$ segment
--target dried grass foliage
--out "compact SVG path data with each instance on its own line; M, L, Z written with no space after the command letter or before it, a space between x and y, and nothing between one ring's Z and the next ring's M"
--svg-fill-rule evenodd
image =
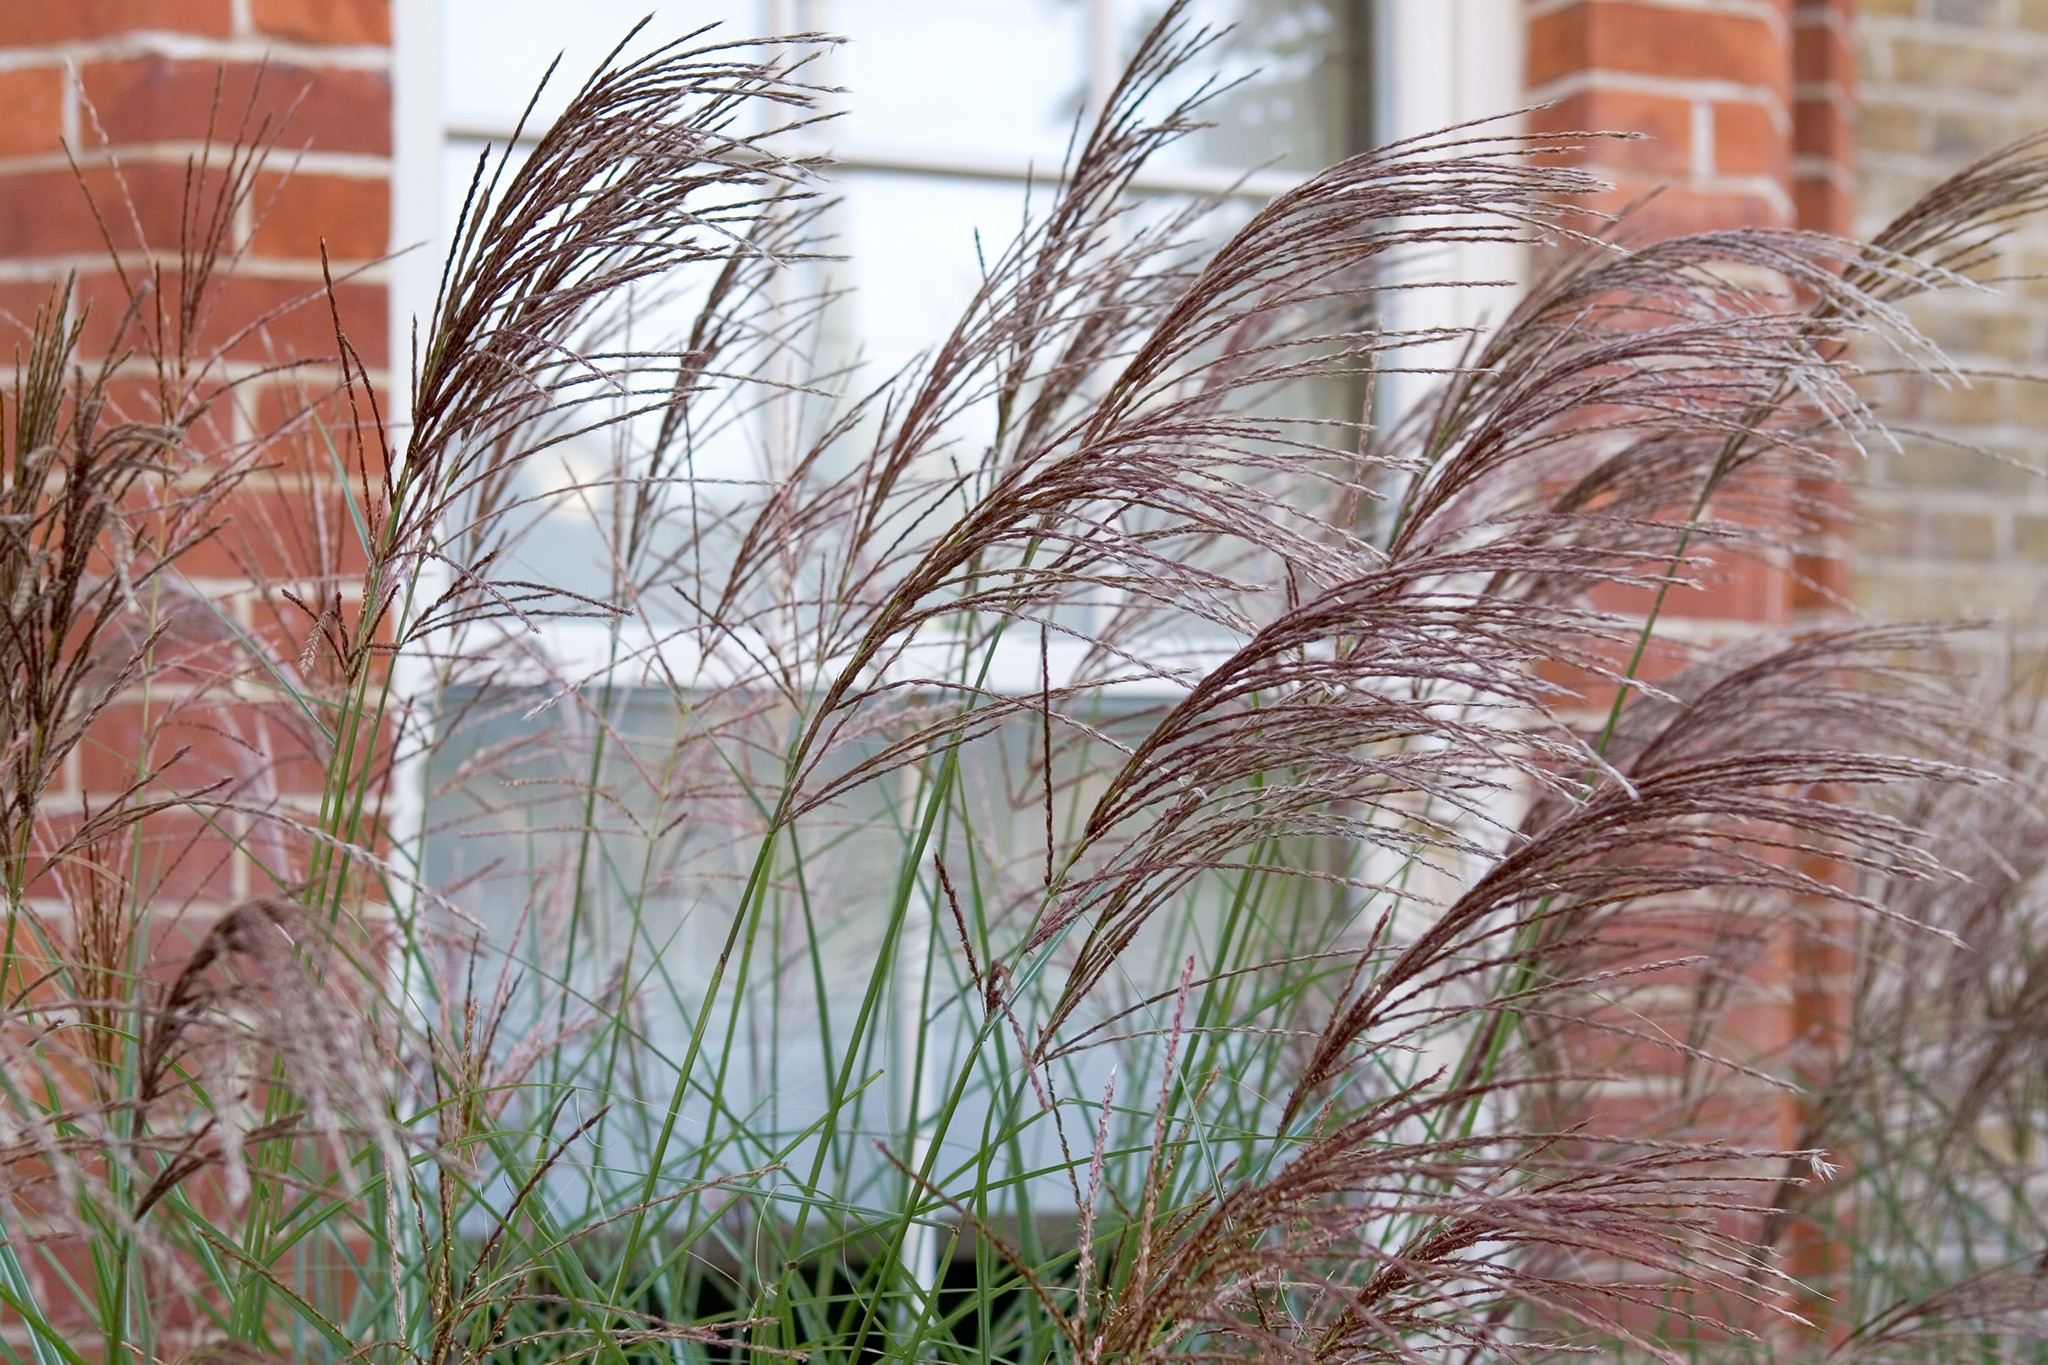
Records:
M413 340L413 418L399 441L343 328L285 430L242 442L219 416L247 383L205 324L268 133L244 128L215 199L196 166L183 254L134 272L120 342L87 363L78 320L53 303L17 349L0 518L9 922L0 1118L0 1298L22 1329L0 1353L54 1361L90 1332L107 1358L602 1359L1540 1360L1580 1353L1917 1359L2022 1348L2048 1312L2031 1201L2045 983L2035 964L2040 763L2022 718L1988 720L1949 685L1935 628L1839 624L1709 650L1661 630L1676 601L1827 526L1846 462L1885 433L1858 388L1861 355L1943 368L1901 309L1916 292L1959 286L2048 187L2045 147L2029 142L1962 172L1869 244L1757 229L1628 246L1581 231L1572 143L1460 128L1344 160L1219 233L1220 203L1144 204L1130 189L1147 159L1199 124L1205 94L1157 107L1210 44L1174 7L946 336L880 382L829 352L825 166L787 148L814 114L813 38L731 44L703 35L605 65L525 152L480 161L433 317ZM1390 331L1386 304L1437 246L1529 242L1542 264L1522 298L1398 425L1371 421L1372 381L1436 337ZM355 528L355 564L258 584L253 616L209 610L178 572L255 474L313 480ZM233 732L246 772L179 789L168 761L78 811L52 797L105 711L154 685ZM130 871L158 821L194 814L234 835L270 885L193 931ZM1855 973L1850 1020L1822 1042L1745 1037L1762 961L1798 934L1835 946ZM564 855L449 877L390 803L408 781ZM748 1031L801 1008L826 1019L812 1125L776 1128ZM602 508L604 591L532 574L554 509ZM1815 1329L1790 1247L1829 1218L1866 1251ZM554 451L612 440L613 468L535 493L523 479ZM295 796L237 705L255 698L319 779ZM657 919L681 899L713 926L682 985ZM592 669L547 652L541 623L594 623L609 653ZM886 1021L903 1009L959 1055L907 1064ZM879 912L878 947L833 947L850 894ZM832 884L833 861L880 843L886 876ZM975 1160L949 1166L947 1123L983 1112ZM627 706L666 697L675 730L650 745ZM111 395L147 373L152 419L118 414ZM683 312L667 343L644 336L652 296ZM1071 1196L1047 1236L1034 1180ZM1608 1102L1646 1072L1656 1104Z

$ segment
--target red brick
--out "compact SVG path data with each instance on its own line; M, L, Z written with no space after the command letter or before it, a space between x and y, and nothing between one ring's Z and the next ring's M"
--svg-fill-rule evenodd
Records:
M233 868L238 854L231 837L191 810L168 810L146 816L131 837L120 873L130 884L127 893L132 903L150 905L152 913L170 917L195 899L223 903L233 897ZM60 902L65 899L65 879L77 881L81 858L93 856L90 850L74 849L52 864L32 859L30 897ZM49 851L74 834L80 821L74 814L43 820L39 848Z
M47 307L64 292L62 282L0 281L0 357L10 357L15 347L26 341L39 309Z
M1794 0L1794 8L1797 20L1801 24L1834 22L1845 26L1853 23L1857 17L1859 0Z
M0 177L0 257L16 259L65 254L92 253L104 250L104 238L91 210L93 202L103 206L111 221L123 198L119 182L105 169L89 169L80 180L68 170L35 171ZM140 190L137 207L145 232L168 245L177 242L184 170L144 164L123 168L130 190ZM121 231L122 240L132 234Z
M360 583L367 559L345 495L331 484L285 490L242 488L223 506L217 532L178 561L179 572L189 577L210 580L234 580L288 586L309 600L337 588L348 588ZM309 623L297 608L286 608L296 640L289 652L296 657Z
M1799 81L1813 83L1838 82L1846 91L1854 88L1857 66L1855 50L1849 40L1847 27L1801 25L1794 32L1794 67Z
M202 337L209 346L223 347L230 358L268 362L324 360L337 355L334 316L319 280L262 278L245 275L232 276L220 284L206 313ZM379 285L339 280L334 287L335 307L364 364L377 369L385 365L389 354L385 288Z
M391 394L379 388L368 393L344 390L329 377L290 377L265 385L255 394L254 429L273 445L263 461L277 482L323 489L337 477L335 459L339 453L353 488L364 472L353 446L345 441L359 416L366 432L375 415L389 423L392 413ZM382 452L372 435L361 454L373 485L383 479Z
M188 190L209 205L223 192L224 180L215 172L188 186L187 166L181 158L177 163L129 159L116 170L106 164L88 165L75 174L70 168L24 172L0 177L0 258L18 261L53 255L87 255L105 259L109 235L117 249L127 254L143 247L172 250L179 246L184 226L182 208Z
M228 902L234 898L233 870L240 855L232 835L195 814L164 812L147 818L136 835L133 895L167 911L195 901Z
M1533 113L1531 130L1541 132L1628 132L1642 135L1634 140L1605 139L1589 144L1582 156L1591 165L1675 176L1689 175L1692 167L1692 102L1684 99L1625 90L1598 89L1582 92Z
M251 245L256 256L319 260L323 242L331 260L362 261L384 256L389 244L391 196L387 179L322 175L300 171L285 177L263 177L257 188L252 207L260 217Z
M1846 188L1830 179L1801 178L1793 187L1797 226L1815 231L1843 234L1853 230L1855 215L1854 197Z
M78 281L75 306L82 324L79 347L82 355L94 358L104 357L118 350L145 349L154 327L155 311L130 313L128 299L120 280L110 271L82 272ZM109 387L109 408L124 420L157 421L163 417L160 389L154 384L119 376ZM167 313L176 305L166 299Z
M263 762L208 705L143 711L143 707L119 704L102 711L78 747L78 773L88 795L118 792L139 778L138 768L164 769L153 794L194 794L220 781L230 785L224 790L241 790Z
M1664 613L1667 617L1702 620L1755 622L1761 624L1781 623L1785 609L1783 576L1767 566L1718 546L1705 548L1695 545L1687 553L1693 562L1684 567L1682 576L1689 581L1673 588L1664 601ZM1588 597L1597 608L1631 616L1646 613L1654 596L1647 590L1604 584Z
M0 156L41 155L57 150L62 140L62 110L65 76L61 68L50 66L0 71Z
M1609 678L1552 659L1538 663L1536 673L1541 682L1571 699L1571 704L1560 709L1580 708L1604 716L1612 704L1616 688ZM1649 684L1669 679L1698 660L1694 651L1670 639L1653 639L1630 676ZM1608 665L1618 672L1628 668L1633 650L1633 639L1627 647L1618 647L1609 652ZM1645 603L1641 598L1619 605L1635 609L1638 616ZM1596 600L1594 605L1604 608L1616 606L1612 601Z
M1536 117L1539 128L1610 127L1652 134L1640 143L1590 145L1580 159L1617 185L1596 207L1613 212L1661 190L1633 217L1624 232L1633 241L1674 233L1786 222L1786 205L1766 194L1714 192L1683 184L1694 170L1693 105L1684 91L1624 93L1631 77L1758 86L1784 97L1784 103L1718 99L1714 109L1714 170L1727 175L1790 178L1791 156L1787 117L1793 64L1786 28L1763 17L1659 4L1654 0L1585 0L1538 16L1530 25L1528 79L1531 89L1583 77L1589 88Z
M1583 72L1591 65L1589 56L1590 6L1582 3L1541 15L1530 21L1527 37L1527 63L1528 83L1531 89Z
M233 32L232 0L0 0L0 30L11 47L113 36L138 31L166 31L227 38Z
M256 704L234 700L213 704L191 701L145 711L138 704L117 704L98 717L79 751L81 781L88 794L119 791L137 779L137 762L146 752L151 769L163 767L153 794L194 794L223 783L208 795L216 798L260 796L270 786L283 791L318 791L321 764L289 726L282 711L272 715Z
M1630 216L1622 231L1626 240L1640 242L1675 235L1761 225L1784 225L1786 215L1774 202L1759 195L1707 192L1685 186L1665 187ZM1594 197L1594 206L1607 212L1619 212L1649 191L1661 189L1656 183L1621 183L1612 194Z
M1832 99L1801 100L1795 107L1794 146L1799 154L1824 156L1845 167L1852 164L1856 154L1854 115L1853 107Z
M1556 1030L1555 1043L1566 1052L1571 1072L1633 1078L1648 1076L1670 1078L1699 1067L1701 1062L1686 1049L1695 1048L1743 1065L1762 1066L1781 1057L1790 1042L1794 1015L1782 1002L1751 1000L1729 1003L1714 1011L1710 1027L1694 1036L1700 1023L1694 1001L1685 995L1667 1009L1618 985L1619 999L1582 1010ZM1696 971L1683 986L1710 990L1713 982Z
M1779 122L1777 111L1754 102L1724 102L1714 105L1713 143L1715 171L1728 175L1762 175L1786 177L1790 170L1788 139Z
M1588 1133L1631 1139L1650 1133L1678 1137L1686 1134L1709 1135L1735 1146L1751 1144L1768 1148L1788 1147L1796 1135L1793 1103L1789 1097L1773 1092L1743 1094L1731 1085L1711 1095L1686 1097L1607 1091L1598 1092L1584 1107Z
M251 18L258 31L267 35L311 43L338 44L388 44L391 40L389 0L251 0Z
M1542 16L1532 23L1529 40L1529 79L1533 88L1587 69L1682 79L1728 81L1789 91L1792 64L1780 30L1764 20L1745 15L1666 7L1644 0L1587 0L1581 4Z
M146 375L138 366L110 379L106 386L107 416L110 421L156 423L166 421L164 385L153 375ZM187 430L187 444L198 452L226 449L227 412L210 410L200 415ZM123 343L123 348L147 349L141 342L140 328ZM112 300L102 296L103 312L109 314L118 311ZM205 400L201 397L185 403L188 415L192 407ZM168 396L174 406L185 400L174 393Z
M220 352L230 358L268 363L330 361L337 353L333 311L318 277L276 278L240 273L214 279L199 309L195 351L202 356ZM79 294L90 303L80 347L88 355L103 355L116 345L144 347L153 329L154 311L117 338L126 303L117 279L108 271L81 276ZM335 305L363 362L374 369L388 360L385 287L342 278L334 286ZM163 279L166 312L175 312L179 285L175 275Z
M40 1311L52 1325L75 1332L80 1339L93 1333L99 1315L81 1287L95 1284L94 1276L100 1265L101 1249L83 1235L55 1233L37 1238L32 1254L20 1257ZM23 1164L24 1174L38 1169L41 1161Z
M246 117L252 130L269 121L269 131L284 148L309 147L324 151L384 154L390 151L391 86L387 74L377 71L240 63L228 65L153 56L86 66L80 80L108 138L114 145L172 140L234 140Z

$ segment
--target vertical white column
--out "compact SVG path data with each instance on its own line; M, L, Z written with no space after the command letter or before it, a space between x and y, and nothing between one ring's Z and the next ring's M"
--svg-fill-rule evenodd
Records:
M441 183L445 117L442 105L441 52L443 20L441 0L393 0L391 222L391 259L386 266L390 363L384 412L394 459L400 458L412 429L415 336L422 346L432 318L444 249ZM422 849L426 816L425 780L417 734L409 731L423 720L413 709L430 704L434 673L430 662L407 650L393 661L397 713L405 727L387 806L395 854ZM391 907L401 913L417 911L419 898L395 887L393 899L413 901Z
M432 314L442 252L441 171L444 118L441 94L442 0L392 0L392 79L391 250L396 254L386 266L389 354L386 417L391 445L401 451L412 429L415 317L422 336ZM433 668L417 651L405 651L392 661L395 711L407 731L401 735L387 807L395 872L414 881L392 886L392 913L416 933L424 898L417 893L424 873L423 857L408 868L404 860L408 849L418 858L425 846L427 774L414 728L432 701ZM433 1007L420 953L406 951L404 932L390 936L387 965L395 997L415 1028L431 1022ZM425 1323L420 1303L426 1291L415 1276L399 1276L404 1292L414 1300L403 1308L408 1322ZM400 1251L400 1263L423 1264L425 1247L413 1246ZM417 1235L397 1218L392 1232L408 1241ZM429 1345L415 1340L415 1352Z
M1117 0L1089 0L1087 115L1092 120L1104 110L1122 72L1123 57L1118 40Z
M1377 68L1374 112L1376 137L1383 143L1422 135L1454 125L1509 114L1522 105L1526 18L1522 0L1379 0L1375 7ZM1458 242L1403 264L1408 279L1464 281L1468 286L1405 291L1395 295L1392 323L1403 330L1479 326L1501 317L1514 302L1515 290L1482 286L1481 281L1519 281L1525 272L1524 251L1513 246ZM1434 382L1426 375L1393 375L1382 385L1383 419L1407 410ZM1443 365L1456 359L1456 345L1412 349L1402 359L1413 366ZM1519 120L1503 120L1477 132L1518 132Z
M795 468L798 436L790 393L801 380L792 352L786 347L773 351L767 359L764 378L778 391L768 397L762 415L767 474L778 479ZM825 0L764 0L759 16L766 36L781 37L825 25L830 17L817 12L825 7ZM788 324L796 299L796 289L788 268L777 270L766 283L770 326L778 330ZM815 132L799 134L806 141L803 150L814 150Z
M414 317L424 327L433 306L441 256L441 170L444 116L441 104L441 0L392 0L392 251L399 253L387 268L392 365L390 421L409 429Z

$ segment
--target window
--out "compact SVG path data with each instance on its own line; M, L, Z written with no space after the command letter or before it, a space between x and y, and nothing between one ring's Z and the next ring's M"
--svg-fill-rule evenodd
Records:
M734 713L730 696L680 705L672 689L637 687L607 626L552 624L543 647L559 674L588 682L574 704L508 674L496 686L456 688L438 698L439 751L430 765L426 881L462 919L505 954L509 1018L523 1031L576 1030L580 1017L630 998L629 1026L646 1052L640 1114L609 1122L590 1165L626 1180L647 1166L673 1069L689 1046L705 980L746 891L764 812L747 808L747 763L774 761L779 736ZM698 1L661 6L641 45L726 17L726 31L814 29L846 33L816 79L847 90L844 115L811 135L832 145L839 200L825 224L846 260L825 266L823 344L875 382L944 332L979 280L978 252L1009 240L1024 202L1059 168L1074 121L1105 99L1153 9L1130 0L849 0L761 5L752 16ZM863 1114L851 1124L911 1159L960 1064L972 988L930 979L960 955L930 935L950 933L927 859L911 859L921 884L897 886L930 792L902 773L860 788L799 826L770 873L776 883L710 1045L720 1050L717 1104L693 1095L678 1118L683 1143L715 1149L706 1169L826 1171L835 1198L866 1203L899 1175L870 1150L821 1153L808 1135L834 1095ZM1163 155L1136 188L1161 205L1226 191L1249 205L1358 146L1366 113L1362 6L1351 0L1202 0L1196 21L1229 25L1211 63L1244 78L1210 106L1215 124ZM1157 686L1105 690L1080 735L1005 724L959 750L957 798L930 839L975 916L1045 875L1040 790L1103 781L1107 739L1142 732L1163 701ZM567 32L553 0L444 0L440 173L443 232L452 224L482 148L509 142L524 102L558 45L565 55L543 118L641 12L645 0L582 5ZM984 1128L1014 1128L1009 1161L1041 1198L1061 1202L1060 1141L1027 1094L987 1077L962 1097L934 1162L949 1172L982 1150ZM604 493L553 498L538 486L526 569L570 588L599 586ZM1085 650L1056 639L1007 642L988 656L987 688L1028 693L1046 668L1071 676ZM552 450L528 474L594 490L616 452L587 437ZM1197 898L1210 910L1159 936L1155 961L1179 962L1187 936L1213 932L1227 898L1214 888ZM1111 1064L1098 1052L1069 1065L1067 1093L1102 1100ZM828 761L849 768L892 738L884 733L841 746ZM881 942L896 944L885 1000L872 999ZM845 1039L859 1027L871 1041L849 1062ZM737 447L769 438L759 430L726 436ZM890 936L891 906L910 926Z
M647 34L673 37L715 21L725 37L805 30L845 35L847 44L828 53L816 71L819 84L844 87L835 119L815 133L836 159L843 206L836 222L853 291L843 325L881 365L921 345L948 322L976 279L975 236L1004 241L1013 230L1027 178L1056 172L1076 116L1106 99L1129 49L1160 6L1153 0L755 0L752 5L671 0L655 10ZM1221 41L1218 64L1245 79L1212 108L1216 125L1168 152L1144 183L1157 192L1211 191L1239 183L1249 198L1264 195L1358 147L1367 115L1358 0L1202 0L1195 21L1232 30ZM561 51L562 73L540 110L546 114L648 9L647 0L610 0L579 6L573 31L564 31L552 0L446 0L442 94L446 127L444 193L458 198L484 142L504 143L547 63Z
M586 1048L589 1068L615 1066L620 1036L640 1051L635 1108L609 1116L579 1167L595 1198L617 1206L651 1163L681 1058L708 1046L717 1084L690 1081L675 1114L679 1143L702 1152L702 1175L781 1167L787 1179L849 1207L887 1202L880 1188L902 1179L873 1144L955 1180L977 1153L1000 1151L1010 1217L1071 1204L1061 1141L1015 1073L1012 1039L993 1040L972 1084L952 1094L978 993L965 979L953 921L1001 911L1011 887L1043 886L1042 789L1084 790L1171 696L1156 685L1103 687L1078 724L1052 737L1026 721L994 728L956 750L952 796L934 806L928 772L873 781L811 818L762 865L741 857L768 814L748 804L748 765L773 762L789 740L771 707L753 715L730 694L644 686L650 667L684 679L704 661L642 621L625 645L611 626L550 623L538 644L556 678L583 683L574 703L530 669L450 690L436 701L442 744L426 777L427 883L452 911L451 938L478 932L503 952L511 1031L544 1038L575 1031L630 998L611 1034ZM1021 206L1059 166L1073 120L1100 102L1155 7L1128 0L766 0L749 14L693 0L660 6L644 42L723 18L732 36L807 28L847 34L817 78L847 88L844 116L813 133L835 156L838 200L827 223L846 259L819 267L835 297L822 322L822 345L874 383L942 333L979 280L978 252L1013 235ZM1363 0L1201 0L1195 19L1230 25L1214 63L1245 78L1210 106L1217 124L1164 155L1135 187L1153 205L1226 192L1244 209L1360 145L1372 109L1368 12ZM643 12L646 0L583 4L567 31L552 0L442 0L440 126L430 157L444 233L485 144L506 145L531 86L559 48L568 89ZM617 452L583 439L536 461L528 569L564 587L601 558L604 471ZM1158 977L1122 981L1117 996L1138 1013L1082 1020L1157 1051L1159 1002L1189 951L1224 934L1258 877L1191 887L1183 920L1151 929L1140 957ZM978 687L1015 697L1093 666L1082 646L1009 638L987 650ZM1097 1050L1065 1062L1063 1094L1098 1104L1110 1085L1111 1054ZM896 739L885 731L843 743L827 762L848 771ZM741 462L774 438L739 419L724 438ZM834 1143L861 1133L860 1149L824 1150L817 1125L835 1104ZM568 1072L540 1078L573 1087L577 1049L537 1048ZM727 932L749 894L762 911L737 947ZM706 980L726 973L715 1022L700 1011ZM1125 1070L1121 1100L1142 1107L1143 1069ZM905 1254L935 1256L926 1228ZM947 866L952 895L933 880L935 860Z

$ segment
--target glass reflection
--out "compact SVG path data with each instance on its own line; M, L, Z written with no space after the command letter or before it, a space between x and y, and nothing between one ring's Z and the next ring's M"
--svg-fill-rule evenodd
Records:
M833 250L843 256L796 290L846 289L826 318L820 370L861 362L842 390L867 391L941 339L1020 226L1028 204L1023 180L860 169L859 156L983 160L991 171L1029 161L1048 171L1060 159L1098 67L1114 70L1161 8L1157 0L817 0L803 5L701 0L583 0L567 23L560 0L445 0L444 107L453 126L488 131L510 127L557 51L563 66L539 112L551 115L635 21L655 11L638 51L716 20L730 39L765 31L778 14L849 39L822 70L846 90L846 118L823 133L856 159L838 177ZM453 774L431 803L430 874L515 962L582 993L598 993L613 967L632 961L650 1039L672 1042L699 988L695 967L715 956L744 872L750 813L702 756L706 742L668 694L625 689L605 718L624 750L594 776L608 798L585 865L583 801L592 786L594 717L526 695L466 698L445 716ZM1168 168L1312 170L1353 150L1358 140L1349 0L1195 0L1193 22L1231 28L1199 66L1241 79L1207 106L1213 126L1166 151L1156 164ZM591 597L610 597L618 483L645 470L644 422L590 433L549 450L521 470L510 558L520 576ZM816 1030L859 1002L880 904L839 905L824 961L846 964L846 977L812 981L785 974L806 962L796 909L776 920L766 983L750 1000L747 1100L816 1093L825 1071ZM902 794L878 783L806 826L812 875L835 887L887 885ZM991 846L1024 852L1017 875L1028 890L1037 859L1031 732L1011 726L971 752L967 800L988 806L976 828L1003 833ZM687 502L713 511L772 457L765 423L724 414L727 424L694 448ZM450 140L443 161L445 220L451 230L482 143ZM687 298L648 308L620 350L654 350L672 343ZM665 557L723 544L677 509L654 552ZM1301 396L1301 413L1355 412L1354 395ZM960 1045L954 1021L935 1021L929 1042L940 1052ZM574 938L553 916L567 903L589 912ZM1071 756L1077 782L1114 754ZM683 599L654 594L645 615L683 610ZM1125 47L1102 63L1090 46L1104 35ZM1075 1075L1074 1093L1101 1093L1102 1076ZM1179 202L1155 195L1138 215L1170 212ZM1163 98L1191 92L1202 78L1190 71ZM1232 227L1251 206L1235 204L1212 227ZM798 1132L815 1114L792 1110L780 1122ZM669 786L644 785L647 771L677 774ZM1049 1164L1051 1149L1031 1149L1025 1164ZM982 429L966 413L959 424L965 441ZM773 735L742 752L774 753Z
M958 157L1032 160L1047 168L1059 162L1086 94L1090 13L1083 0L835 0L820 7L825 27L849 39L832 57L834 83L845 86L846 125L829 136L848 146Z
M1357 150L1362 140L1361 97L1353 72L1357 53L1353 16L1356 0L1192 0L1189 24L1219 32L1210 57L1178 76L1169 93L1176 97L1191 94L1210 71L1236 82L1206 105L1205 117L1212 125L1162 153L1158 164L1243 170L1271 166L1302 172L1315 171ZM1160 0L1117 0L1126 55L1165 9Z
M1057 164L1098 73L1113 73L1164 8L1162 0L823 0L735 3L706 0L581 0L568 24L559 0L443 0L442 101L453 125L496 129L511 126L558 53L560 69L536 108L543 120L559 111L581 80L643 17L651 19L630 50L642 51L715 23L715 38L741 39L788 24L847 38L819 69L846 91L830 141L852 151ZM1161 163L1242 169L1272 164L1307 172L1338 158L1358 143L1355 0L1194 0L1189 19L1222 33L1206 67L1238 81L1208 107L1214 125L1167 154ZM1189 72L1176 93L1192 92L1201 77ZM1092 50L1104 38L1122 47L1112 54Z
M557 73L536 103L536 118L543 122L558 114L581 83L643 18L649 21L629 51L646 51L714 23L721 26L712 40L756 37L766 17L762 5L741 0L577 0L570 23L562 0L442 0L442 106L456 126L509 128L518 118L550 64L560 57Z

